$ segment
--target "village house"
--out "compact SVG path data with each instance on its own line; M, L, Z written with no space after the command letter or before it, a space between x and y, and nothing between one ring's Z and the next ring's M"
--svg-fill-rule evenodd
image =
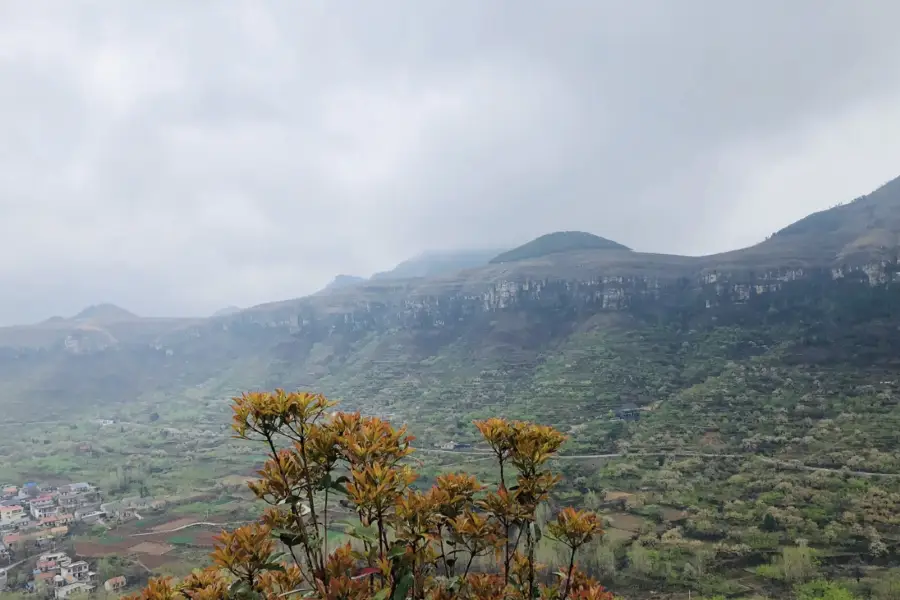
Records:
M17 486L4 486L0 492L0 498L7 499L16 497L18 493L18 489Z
M74 519L74 516L66 513L57 513L59 514L50 515L42 518L38 521L37 526L45 528L52 528L72 523Z
M36 575L42 573L52 572L57 573L59 569L59 566L56 560L41 560L39 559L35 565L34 574Z
M92 524L97 522L107 515L103 511L90 508L79 509L74 512L74 519L88 524Z
M0 506L0 528L7 529L17 527L28 520L28 516L24 509L21 505L13 504L15 505Z
M24 500L34 496L39 495L35 492L37 492L39 488L38 484L35 482L26 482L19 491L18 498Z
M34 574L34 579L33 581L35 589L42 591L47 588L52 588L56 586L55 580L58 576L57 572L49 571Z
M71 509L96 503L100 501L100 494L98 489L94 485L84 482L61 486L58 491L59 495L59 505L66 509Z
M127 520L134 518L141 518L140 511L151 511L163 509L166 505L165 501L151 498L129 497L118 501L105 503L100 506L100 510L110 519Z
M100 508L102 513L107 517L111 519L128 520L134 518L137 513L137 509L131 506L127 503L123 501L103 503Z
M61 510L68 511L73 511L80 506L80 494L69 492L71 493L60 493L57 499L57 503Z
M4 542L0 541L0 561L9 561L11 556L8 548Z
M18 533L11 533L5 534L2 538L2 542L7 548L12 549L17 546L21 546L24 540L23 534Z
M54 495L50 494L43 494L30 501L30 513L33 519L39 521L49 516L55 515L58 511L58 507L56 505L56 499Z
M78 591L92 592L96 587L96 573L92 572L87 562L83 561L73 561L65 552L43 553L38 559L34 572L34 588L45 586L52 588L56 598L64 598Z
M67 582L88 581L91 574L88 563L85 561L77 561L75 562L66 562L61 565L60 574Z
M61 525L59 526L50 528L48 532L49 538L54 539L63 537L68 534L69 528L65 525Z
M107 580L104 584L104 589L108 592L118 592L122 590L126 587L127 583L125 576L119 576Z
M45 553L40 555L35 566L35 574L48 572L59 573L62 564L67 564L71 562L71 560L65 552L54 552L50 553Z
M471 444L458 442L454 440L452 440L438 445L440 449L447 450L453 450L471 448Z
M76 582L76 583L65 585L61 587L57 587L54 592L54 597L58 600L62 600L73 594L80 592L90 593L95 590L95 586L86 582Z

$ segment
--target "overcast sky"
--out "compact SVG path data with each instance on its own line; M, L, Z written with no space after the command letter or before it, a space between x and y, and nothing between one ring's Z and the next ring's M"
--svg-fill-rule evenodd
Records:
M108 300L143 315L203 315L229 304L245 305L309 294L339 273L369 275L426 249L511 246L552 230L583 229L646 251L703 254L749 245L806 214L865 193L900 174L900 3L893 0L771 0L748 2L645 0L340 2L0 0L0 323L31 322Z

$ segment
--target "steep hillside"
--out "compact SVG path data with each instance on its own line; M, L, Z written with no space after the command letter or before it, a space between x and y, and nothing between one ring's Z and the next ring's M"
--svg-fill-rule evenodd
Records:
M441 276L468 269L481 267L487 264L490 259L503 250L493 249L468 249L470 250L446 251L428 251L401 263L391 270L374 274L371 280L391 280Z
M351 275L339 274L327 285L318 293L326 293L334 290L352 286L366 281L366 278Z
M900 242L900 178L899 178L891 181L874 191L842 205L812 214L780 230L764 242L752 247L727 254L722 256L740 256L747 260L759 260L765 257L791 257L796 260L818 263L856 264L878 260L895 260Z

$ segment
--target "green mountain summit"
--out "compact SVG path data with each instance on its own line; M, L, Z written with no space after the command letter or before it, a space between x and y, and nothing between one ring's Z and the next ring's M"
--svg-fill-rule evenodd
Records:
M518 247L502 253L489 260L493 264L518 261L544 257L553 254L578 251L597 250L616 250L631 251L628 247L618 243L589 233L577 231L565 231L546 234Z

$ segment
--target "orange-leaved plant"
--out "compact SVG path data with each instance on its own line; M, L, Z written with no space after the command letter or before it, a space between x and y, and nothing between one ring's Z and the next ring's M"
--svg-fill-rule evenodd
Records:
M133 600L200 600L306 598L325 600L534 600L612 600L610 593L575 567L577 550L604 532L596 514L565 507L547 527L549 536L569 548L568 569L554 577L535 562L535 548L542 535L536 516L538 506L547 501L559 478L546 465L567 438L551 427L494 418L474 423L498 461L501 478L491 490L468 474L443 473L429 490L414 488L417 475L407 458L412 452L412 436L382 420L353 413L332 412L333 403L320 394L278 391L247 393L233 400L233 429L237 438L261 442L269 455L249 489L268 506L259 521L219 535L211 565L178 582L170 578L154 579ZM355 541L333 548L328 547L328 532L340 526ZM493 556L497 570L485 567ZM506 485L513 475L516 485Z

